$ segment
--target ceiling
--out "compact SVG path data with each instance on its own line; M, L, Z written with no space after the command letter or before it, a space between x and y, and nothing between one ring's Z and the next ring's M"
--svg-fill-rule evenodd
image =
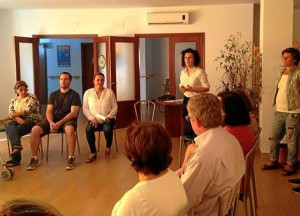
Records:
M259 3L261 0L0 0L0 9L24 10L29 9L48 9L77 8L127 8L150 7L161 7L184 6L206 5L225 4L238 4ZM300 2L300 0L295 0L295 2Z
M161 7L184 6L209 5L224 4L238 4L259 3L261 0L0 0L0 9L22 10L33 9L47 9L80 8L127 8L150 7ZM294 0L295 4L295 8L300 8L300 0Z

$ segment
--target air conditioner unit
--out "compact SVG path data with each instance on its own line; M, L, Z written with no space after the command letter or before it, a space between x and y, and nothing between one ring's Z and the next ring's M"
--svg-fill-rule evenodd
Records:
M168 12L166 13L148 13L147 16L147 20L149 25L154 24L189 24L189 13L187 12Z

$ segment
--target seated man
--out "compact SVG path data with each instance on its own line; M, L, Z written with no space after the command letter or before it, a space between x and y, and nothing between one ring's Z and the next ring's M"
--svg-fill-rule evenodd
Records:
M70 88L72 77L68 72L62 72L60 75L60 89L51 93L49 97L46 112L46 119L39 123L34 126L31 131L31 137L30 142L31 146L32 156L31 160L26 170L33 170L37 167L38 163L38 150L40 142L40 137L51 132L56 132L59 130L63 130L65 133L67 138L68 152L69 152L68 161L66 168L68 170L74 169L76 165L74 155L76 140L75 132L77 125L77 116L81 103L80 97L77 92Z
M218 98L212 94L208 93L204 93L191 97L187 105L188 115L186 118L190 120L193 130L197 136L195 140L197 148L186 165L185 171L181 178L188 198L190 211L191 215L218 215L219 205L219 197L233 188L241 179L244 174L245 168L245 163L242 149L236 138L221 127L222 120L221 109L221 104Z

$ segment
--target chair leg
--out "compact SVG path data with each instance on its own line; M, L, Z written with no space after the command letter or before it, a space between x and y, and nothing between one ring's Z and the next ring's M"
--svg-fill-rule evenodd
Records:
M181 135L180 137L179 144L179 169L181 167L182 159L182 143L183 139Z
M256 190L256 186L255 179L254 170L252 170L252 181L253 193L255 208L255 212L257 216L257 211L256 213L258 206L257 195Z
M62 150L61 154L63 155L63 132L61 135L61 150Z
M46 161L48 161L48 157L49 147L49 133L47 136L47 148Z
M39 149L41 153L42 158L42 160L44 156L43 153L43 148L42 137L40 140L40 148Z
M78 135L77 130L75 133L76 133L76 138L77 144L79 155L81 154L80 149Z
M244 215L247 216L248 216L247 203L248 198L248 194L245 194L245 189L244 191L244 198L243 203L244 201Z
M8 152L8 153L10 157L11 151L10 143L7 137Z
M116 152L118 152L118 147L116 133L114 128L114 134L115 144Z
M100 150L100 131L98 131L98 153Z

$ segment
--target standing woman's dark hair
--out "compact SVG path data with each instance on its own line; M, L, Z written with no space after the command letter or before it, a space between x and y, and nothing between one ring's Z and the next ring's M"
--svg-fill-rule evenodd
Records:
M224 114L223 120L223 124L226 125L232 126L249 125L250 123L250 118L249 113L247 109L246 104L244 100L238 93L232 92L222 92L218 94L218 97L220 97L222 110Z
M200 55L198 51L190 48L188 48L182 51L181 52L181 65L183 68L186 67L185 60L184 62L185 54L188 53L192 53L194 57L194 66L198 67L200 65L201 59Z
M297 66L298 66L300 59L300 51L298 49L290 47L291 48L287 48L282 51L282 56L284 53L288 53L292 54L294 61L294 65Z

